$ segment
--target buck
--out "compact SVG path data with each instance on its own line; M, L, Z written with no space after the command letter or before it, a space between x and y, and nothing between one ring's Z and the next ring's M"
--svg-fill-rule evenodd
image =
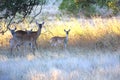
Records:
M20 45L28 43L30 44L32 49L33 49L33 54L35 55L34 51L35 53L35 45L37 48L37 44L36 41L40 34L41 34L41 30L44 23L44 22L41 24L40 24L36 22L36 23L38 26L38 31L33 31L35 32L30 31L30 32L20 30L16 31L15 32L16 28L13 30L9 29L11 32L13 37L10 41L11 54L13 49L13 48L17 48L18 45Z
M65 31L66 35L65 37L61 37L57 36L51 38L50 41L51 46L54 46L55 47L61 44L63 44L65 49L66 49L68 42L68 37L70 30L70 28L67 32L64 28L64 33Z

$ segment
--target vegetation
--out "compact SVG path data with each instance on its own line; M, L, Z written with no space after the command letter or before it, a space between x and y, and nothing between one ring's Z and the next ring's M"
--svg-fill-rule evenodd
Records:
M30 14L32 11L34 6L39 5L41 5L41 8L39 13L38 14L34 14L36 15L32 18L34 19L37 15L41 13L43 3L44 5L46 0L0 0L0 10L1 14L0 15L0 19L4 19L8 21L5 22L9 22L8 23L6 27L10 27L9 26L13 20L14 18L19 17L19 20L16 22L18 23L23 21L26 17L26 16L30 15ZM7 31L8 30L3 31L2 29L0 32L1 33L3 33ZM32 19L31 21L33 21ZM3 29L3 26L2 27Z
M23 18L30 14L32 10L35 5L43 5L44 2L42 2L46 0L1 0L0 3L0 9L1 13L3 10L4 12L0 17L0 19L7 18L13 16L15 17L17 13L22 15L23 17Z
M55 22L48 21L44 22L47 23L42 31L41 38L38 39L38 44L46 48L49 48L49 39L53 36L64 36L65 34L63 30L66 29L71 29L71 31L69 37L70 37L69 44L70 46L85 47L90 47L91 49L91 45L93 46L92 48L97 48L95 47L104 48L105 47L111 50L116 50L119 46L120 36L119 38L120 33L120 29L118 25L120 24L118 19L114 18L108 19L107 20L105 19L94 17L93 16L91 20L86 20L78 21L75 19L72 18L68 20L70 21L64 22L56 20L55 21ZM12 36L11 35L8 30L3 37L1 34L0 34L2 37L0 37L0 47L7 47L9 45L9 41ZM30 25L26 18L22 24L24 27L25 28ZM76 1L76 2L72 0L63 0L69 3L71 2L69 1L73 1L73 3L76 3L75 6L79 3ZM1 27L2 26L6 26L6 24L4 20L0 22ZM18 27L22 25L20 24L16 24L18 30L24 30ZM89 3L93 4L97 4L94 1ZM106 5L100 5L102 7ZM14 24L11 24L11 26L14 26ZM88 1L86 0L80 0L83 1ZM86 7L84 4L83 8ZM74 8L73 6L71 9L72 12L72 8ZM35 30L37 29L33 29L33 31ZM61 8L64 7L63 5ZM61 6L63 4L62 2ZM77 6L80 7L80 5ZM87 3L86 4L87 6ZM82 9L82 6L81 7Z
M79 14L81 11L84 15L85 13L85 16L89 17L94 16L98 15L96 16L101 16L100 11L99 12L97 8L102 9L108 8L106 9L109 10L111 9L112 10L112 14L110 15L115 15L119 12L120 6L119 7L120 1L116 0L63 0L63 1L60 6L59 8L60 10L64 10L74 14L75 15L79 15Z
M50 46L49 41L51 37L56 36L65 36L64 29L69 30L67 29L71 29L69 36L69 47L73 47L73 46L77 48L81 47L86 48L93 49L97 48L100 49L104 49L113 50L113 51L118 49L120 41L120 29L119 24L120 24L119 20L115 18L109 19L96 18L92 18L92 20L86 20L78 21L75 19L71 18L71 20L67 22L56 21L51 23L52 22L46 22L48 23L44 25L44 29L42 29L42 32L37 42L41 49L42 48L48 48L49 50ZM6 34L5 35L0 37L1 48L2 47L7 47L9 44L9 39L13 36L11 36L10 32L6 32ZM24 26L28 24L29 26L29 23L26 23L22 25ZM15 26L20 26L19 24ZM35 30L34 27L33 30ZM54 27L55 26L57 27Z
M47 20L46 18L45 23L42 29L42 30L41 34L37 40L38 48L35 53L35 55L31 54L32 53L29 42L28 41L26 45L20 46L20 47L19 51L18 51L14 49L14 57L10 52L9 42L12 37L13 37L8 29L4 35L0 34L0 80L116 80L120 79L120 50L119 52L120 46L120 26L119 28L120 20L117 18L112 17L110 18L93 17L90 19L81 19L71 18L63 19L59 18L59 14L56 19L53 20ZM8 13L7 17L3 16L2 18L0 13L0 16L2 19L0 22L0 30L4 30L9 23L7 25L5 20L11 20L10 21L12 22L13 18L16 22L18 20L14 19L14 17L15 16L21 17L19 19L25 18L24 19L23 22L17 24L13 23L9 25L12 28L15 24L18 30L25 30L31 28L32 28L33 33L38 30L38 26L33 22L32 24L29 23L29 19L23 17L29 15L29 9L27 15L24 15L27 13L22 10L21 12L17 12L16 14L12 13L13 14ZM75 14L80 10L80 11L84 9L87 16L92 16L96 15L95 5L91 4L96 4L95 1L102 1L100 0L66 0L66 2L72 1L76 4L72 4L70 5L75 6L70 8L71 12L72 12L74 8ZM59 45L61 46L55 47L51 47L49 43L50 38L54 36L61 36L61 37L66 35L64 31L64 29L68 30L70 29L68 44L67 49L63 49L62 44ZM79 2L74 2L77 1L90 1L90 8L92 5L92 10L85 6L87 6L87 5L80 8ZM117 11L119 8L118 9L110 5L116 4L114 3L109 3L109 8L113 9L113 10ZM50 16L53 19L53 15L50 14ZM101 4L100 7L104 6L105 5ZM89 14L86 13L86 11L89 11ZM9 0L12 1L17 1L15 0ZM66 5L69 7L70 4ZM3 2L7 0L2 0ZM62 6L63 8L64 10L64 6ZM94 15L92 15L93 13L94 11ZM41 8L42 10L42 5ZM4 21L3 18L5 19Z

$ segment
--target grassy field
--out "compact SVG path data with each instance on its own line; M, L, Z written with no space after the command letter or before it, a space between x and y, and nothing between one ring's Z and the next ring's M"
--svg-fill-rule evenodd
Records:
M66 21L62 21L58 20L54 21L45 21L45 24L43 28L42 27L42 32L37 41L37 42L40 47L44 47L49 48L49 39L54 36L65 36L65 34L64 29L69 30L67 29L71 29L69 36L69 46L72 47L72 46L79 47L96 48L103 48L111 50L115 50L118 49L120 41L120 29L119 25L120 23L119 19L115 18L104 19L100 18L86 19L77 20L73 18L69 19L71 20ZM5 47L5 48L9 46L9 39L12 37L9 31L4 34L6 35L1 35L0 33L0 47ZM35 32L37 28L37 27L34 23L30 25L27 21L25 21L21 24L18 24L16 25L18 30L20 29L25 30L25 29L30 30L32 27ZM1 22L0 24L4 26L4 22ZM13 27L14 27L14 25L10 26Z
M23 48L25 47L21 47L20 51L18 51L14 50L15 56L10 55L9 44L9 39L12 37L9 31L7 32L3 35L0 34L0 80L120 80L120 44L120 26L119 28L120 20L117 18L112 17L114 18L105 19L99 18L85 19L77 20L73 18L69 20L62 21L58 20L54 21L45 21L44 27L42 28L42 32L37 41L38 46L39 44L39 48L35 53L35 57L31 52L29 48L25 49ZM51 47L49 41L51 37L56 36L65 36L65 34L64 29L69 30L67 29L71 29L69 36L69 42L66 50L63 49L62 44L58 47ZM35 32L37 29L37 27L34 23L30 25L26 20L25 22L21 24L17 24L17 30L22 29L24 30L24 26L28 31L32 27ZM4 26L4 22L1 22L0 24ZM14 28L14 25L10 26Z

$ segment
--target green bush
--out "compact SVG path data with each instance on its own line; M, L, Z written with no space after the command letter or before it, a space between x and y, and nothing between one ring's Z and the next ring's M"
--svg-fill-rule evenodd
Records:
M118 5L119 1L117 0L63 0L59 8L60 10L69 12L75 15L77 15L80 11L84 13L84 15L88 17L93 16L100 15L98 11L97 13L96 6L99 6L101 8L105 7L109 9L107 10L112 9L113 13L113 14L117 14L119 11L119 3Z
M3 10L4 12L2 16L0 16L0 19L5 18L12 17L10 16L15 16L17 12L18 13L22 15L25 16L30 14L32 10L35 5L40 5L38 4L42 5L43 1L46 1L44 0L0 0L0 12L3 12ZM6 10L5 12L4 10L5 10Z

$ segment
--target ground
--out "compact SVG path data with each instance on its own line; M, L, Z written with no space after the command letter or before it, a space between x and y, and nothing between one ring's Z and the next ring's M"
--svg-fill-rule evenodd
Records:
M35 57L32 53L29 47L26 50L23 45L23 47L21 47L19 51L14 50L14 55L10 53L9 41L12 36L9 31L4 34L6 35L0 35L0 80L120 80L120 34L119 19L115 18L107 19L98 18L94 18L90 20L77 20L72 18L72 19L66 22L60 21L46 21L46 22L38 39L37 38L37 43L39 47L39 48L35 53ZM51 47L49 43L50 38L54 36L65 36L64 29L71 29L69 36L69 38L68 45L66 51L61 45L57 47ZM19 25L20 24L16 25L18 29L16 30L19 30ZM35 26L34 28L34 32L36 30ZM34 25L37 27L35 24Z
M0 55L0 80L120 80L120 52L118 51L113 52L109 51L91 50L76 48L69 48L68 50L54 49L44 49L40 48L42 49L36 50L36 54L35 56L31 53L29 52L21 56L19 55L13 56L9 55L9 53ZM2 51L5 52L7 51ZM23 53L18 53L21 54Z

